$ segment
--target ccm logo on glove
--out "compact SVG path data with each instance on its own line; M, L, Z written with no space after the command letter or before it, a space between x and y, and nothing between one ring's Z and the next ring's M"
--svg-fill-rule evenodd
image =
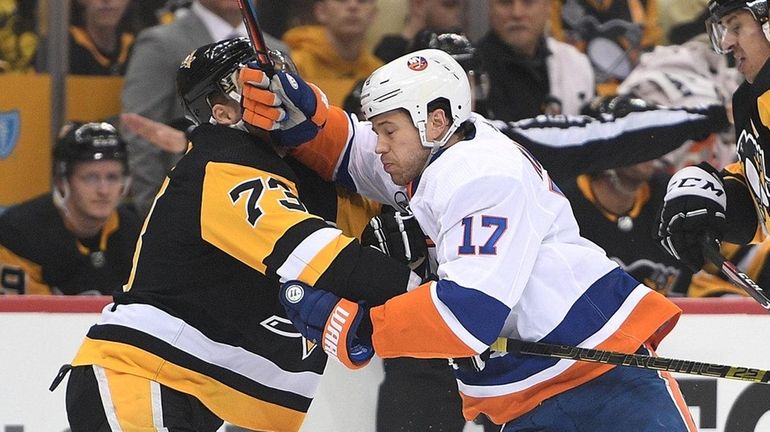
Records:
M725 206L727 200L720 200L724 195L724 191L722 185L717 183L717 180L703 175L703 170L695 167L686 167L679 172L676 176L672 178L667 187L667 198L668 200L685 195L697 195L714 200ZM694 172L696 176L688 176L688 172Z

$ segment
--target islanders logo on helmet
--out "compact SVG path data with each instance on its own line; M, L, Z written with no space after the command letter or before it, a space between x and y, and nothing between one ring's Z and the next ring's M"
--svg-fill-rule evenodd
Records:
M407 67L412 70L417 71L421 71L427 68L428 64L427 59L421 56L412 56L407 61Z

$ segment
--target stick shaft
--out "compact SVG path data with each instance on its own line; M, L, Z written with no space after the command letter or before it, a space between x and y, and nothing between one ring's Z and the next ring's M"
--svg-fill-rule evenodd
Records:
M764 308L770 312L770 300L763 289L747 275L738 269L736 265L722 256L715 241L707 239L702 246L704 257L711 263L720 268L720 270L730 282L742 289L753 298Z
M770 372L759 369L723 365L685 360L651 356L639 354L631 354L565 345L552 344L539 342L528 342L507 338L500 338L489 348L493 351L507 352L553 358L574 360L588 362L609 364L619 366L671 372L710 377L721 378L767 384L770 379Z
M266 45L265 39L257 18L256 7L253 0L237 0L249 38L251 42L255 52L258 64L263 67L263 70L271 76L275 68L273 62L268 53L268 48Z

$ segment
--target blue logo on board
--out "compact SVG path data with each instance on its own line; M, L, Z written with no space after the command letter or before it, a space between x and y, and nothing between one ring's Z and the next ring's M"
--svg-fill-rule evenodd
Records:
M0 112L0 159L4 159L8 158L15 148L18 141L20 130L20 114L18 110L12 110L14 111Z

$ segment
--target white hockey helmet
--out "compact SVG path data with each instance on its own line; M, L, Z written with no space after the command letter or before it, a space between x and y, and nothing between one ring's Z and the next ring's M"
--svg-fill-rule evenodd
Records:
M362 111L368 120L380 114L399 109L404 109L409 113L415 126L418 130L422 145L431 148L435 151L445 144L458 127L470 117L471 109L471 90L465 70L449 53L436 49L425 49L405 55L390 62L376 70L365 82L362 89L361 102ZM428 142L426 128L428 109L441 100L445 100L450 109L451 124L445 135L435 142Z

